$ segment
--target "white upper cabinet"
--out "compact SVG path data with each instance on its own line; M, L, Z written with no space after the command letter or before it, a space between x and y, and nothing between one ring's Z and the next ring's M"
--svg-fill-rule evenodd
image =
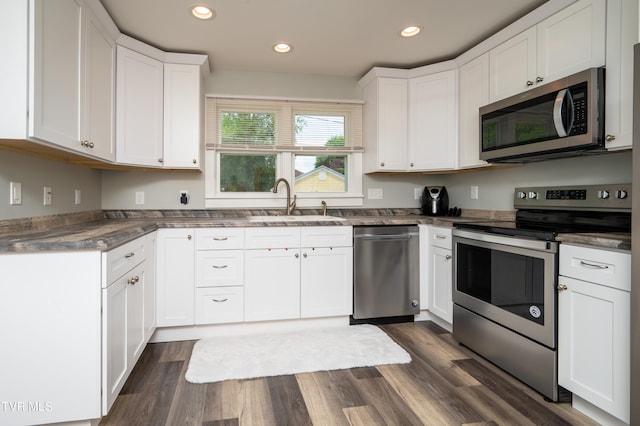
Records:
M606 82L605 113L605 142L606 148L611 150L631 148L633 141L632 137L633 117L633 45L639 41L638 27L639 11L638 0L607 0L607 9L606 60L607 65L605 76Z
M500 45L490 51L490 101L492 102L512 95L525 90L529 87L534 84L536 72L536 28L534 27L523 32Z
M81 59L83 7L77 0L53 1L38 0L33 2L33 15L34 23L32 36L34 46L33 81L31 86L34 92L30 107L30 136L68 148L75 149L80 148L80 121Z
M108 20L107 25L113 25L109 32L83 0L64 0L52 1L34 0L29 3L16 1L4 1L1 7L3 41L0 46L4 57L13 67L3 79L2 87L3 97L0 108L2 115L0 138L15 139L29 139L45 145L74 153L110 161L114 159L114 107L114 77L115 67L113 23Z
M364 87L363 127L364 145L365 152L363 157L365 172L384 171L405 171L407 163L407 142L408 130L407 126L408 114L408 83L406 79L402 78L376 77Z
M414 78L409 81L409 129L408 162L405 169L414 171L446 170L455 168L458 142L457 137L457 70L451 70Z
M165 52L159 52L154 49L146 49L143 45L140 50L148 50L152 55L145 54L118 44L117 87L117 163L150 167L181 168L200 168L201 128L203 121L202 112L203 96L201 90L201 68L206 61L206 56L194 55L169 54L173 58L185 57L188 64L170 63L151 56L163 56ZM134 41L126 43L138 46L142 43ZM192 63L192 58L197 58L198 64Z
M521 92L537 85L543 84L591 67L597 67L605 65L606 0L580 0L500 45L490 51L490 102L496 101Z
M201 92L200 66L185 64L164 64L164 130L163 153L165 167L182 168L199 168L201 140L202 106L204 98Z
M116 132L117 150L117 162L134 165L162 167L163 155L162 148L163 126L163 66L162 62L122 46L117 46L117 100L116 104L117 118Z
M467 168L487 165L487 162L479 159L480 132L479 127L479 108L489 103L489 53L485 54L463 65L459 69L459 126L458 149L458 168Z
M84 72L82 122L82 133L81 148L87 153L109 161L115 161L115 43L112 37L104 30L96 17L87 8L85 21Z

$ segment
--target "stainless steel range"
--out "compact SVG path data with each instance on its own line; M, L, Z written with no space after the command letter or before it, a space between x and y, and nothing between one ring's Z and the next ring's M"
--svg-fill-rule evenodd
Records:
M558 233L593 232L630 232L631 216L631 184L612 184L608 185L594 185L516 188L514 195L515 221L456 223L453 231L454 287L453 335L460 342L554 401L564 401L570 399L570 393L557 385L557 292L558 268Z

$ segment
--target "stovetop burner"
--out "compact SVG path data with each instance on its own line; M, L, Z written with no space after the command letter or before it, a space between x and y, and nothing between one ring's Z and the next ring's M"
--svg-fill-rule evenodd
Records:
M467 223L459 222L454 224L454 228L469 229L503 235L524 237L553 242L559 233L630 232L631 226L631 184L614 184L612 185L587 185L579 187L572 187L516 188L514 198L514 206L517 210L515 221L496 221Z

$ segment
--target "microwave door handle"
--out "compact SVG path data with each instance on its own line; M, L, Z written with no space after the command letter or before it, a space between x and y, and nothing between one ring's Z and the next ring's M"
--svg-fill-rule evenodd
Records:
M553 118L555 127L559 137L567 137L567 131L564 125L562 117L562 109L565 98L567 93L567 89L561 89L557 94L556 98L554 102L553 113Z

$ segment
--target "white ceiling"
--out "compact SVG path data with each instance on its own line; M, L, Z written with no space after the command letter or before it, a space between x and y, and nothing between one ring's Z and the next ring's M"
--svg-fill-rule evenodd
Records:
M101 0L121 32L166 51L208 54L213 73L217 69L345 76L359 78L374 66L412 68L454 58L468 49L547 1L545 0L228 0ZM216 19L201 22L190 15L190 5L205 4L216 10ZM419 36L407 39L401 37L398 32L408 24L423 27ZM283 41L291 43L294 51L284 55L272 52L272 45Z

